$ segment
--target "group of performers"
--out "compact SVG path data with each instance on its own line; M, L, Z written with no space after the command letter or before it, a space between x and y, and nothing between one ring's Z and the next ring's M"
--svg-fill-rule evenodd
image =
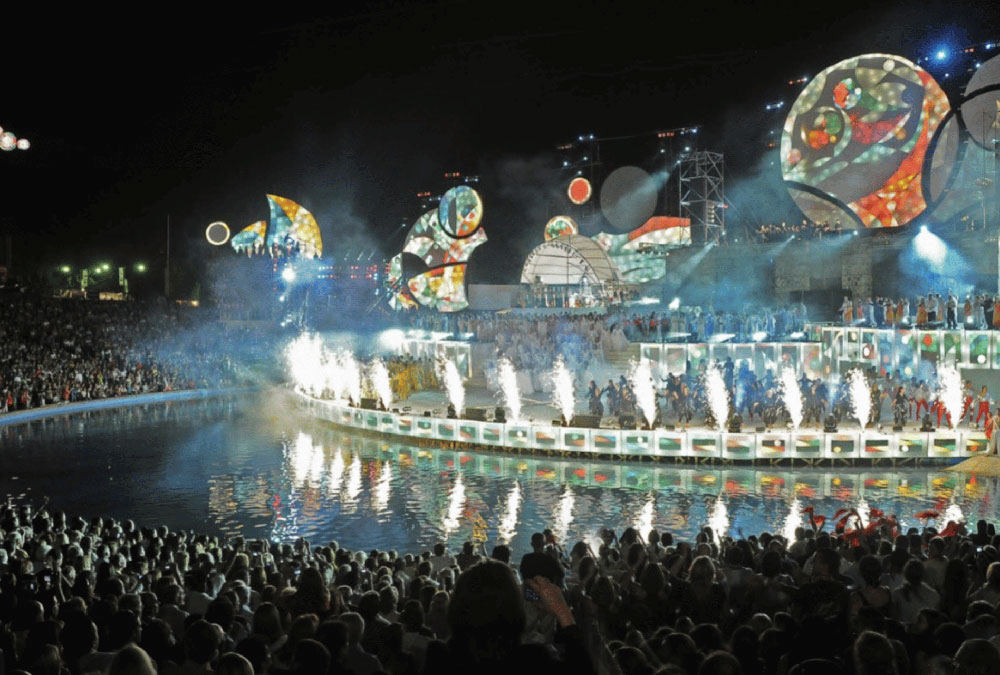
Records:
M840 311L844 325L862 325L872 327L921 326L940 322L948 329L964 328L981 330L1000 329L1000 297L987 294L966 296L963 301L950 292L945 296L935 293L918 298L912 306L909 298L894 300L890 298L872 297L863 300L844 298Z
M938 391L926 381L902 378L891 373L870 380L871 412L867 425L878 425L891 419L895 426L902 427L913 421L919 422L926 416L939 427L945 422L952 427L952 417ZM779 383L770 369L759 379L744 361L737 372L730 358L721 367L724 382L729 393L731 411L749 422L758 421L769 429L789 419ZM689 370L683 374L670 374L661 380L657 393L657 420L672 417L673 422L687 429L697 415L703 416L705 426L715 426L703 378L706 367L704 363L696 373ZM803 374L798 381L803 403L803 427L812 424L821 426L826 416L831 414L838 423L851 420L855 414L849 387L843 384L832 388L822 379L810 379ZM990 440L990 450L995 453L1000 442L1000 413L984 384L977 393L969 380L964 382L963 407L959 424L966 423L973 429L983 429ZM587 393L590 414L598 416L636 415L636 400L630 382L622 375L617 384L610 379L604 388L591 381Z

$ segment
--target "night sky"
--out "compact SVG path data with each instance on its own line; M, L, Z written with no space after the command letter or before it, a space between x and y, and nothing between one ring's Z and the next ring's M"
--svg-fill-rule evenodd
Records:
M612 137L700 123L699 146L727 154L727 188L760 167L764 134L779 124L762 109L769 100L795 100L785 80L814 73L840 59L872 50L914 55L995 38L996 2L878 4L814 3L631 3L537 2L528 3L343 3L339 13L323 17L292 16L281 7L211 19L179 10L159 15L101 17L94 14L16 20L2 39L5 85L0 125L33 142L30 151L0 153L0 175L7 200L0 214L0 231L14 236L15 265L157 260L163 253L165 222L170 214L177 254L193 259L223 254L204 243L206 224L224 219L234 231L267 215L266 192L294 198L318 216L328 253L345 246L378 246L389 256L400 249L403 229L421 214L414 191L439 188L445 171L479 174L490 241L475 254L473 280L511 281L529 249L541 240L546 192L537 185L551 177L555 146L585 132Z

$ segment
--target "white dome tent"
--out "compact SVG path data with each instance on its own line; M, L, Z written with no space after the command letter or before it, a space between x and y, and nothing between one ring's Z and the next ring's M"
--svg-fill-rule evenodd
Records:
M622 282L621 274L604 250L592 239L578 234L560 236L537 246L528 256L522 270L521 283L528 284L559 285L568 286L586 283L590 285L618 284Z

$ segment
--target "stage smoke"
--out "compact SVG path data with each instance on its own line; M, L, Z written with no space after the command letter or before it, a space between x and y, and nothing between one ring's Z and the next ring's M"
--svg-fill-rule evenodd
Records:
M647 359L643 358L636 362L632 362L629 377L637 403L649 428L653 427L656 420L657 407L656 402L656 394L650 365Z
M557 360L551 374L553 386L553 404L559 409L566 424L571 423L574 413L575 401L573 377L566 365L561 354Z
M803 418L803 406L801 390L795 376L795 372L793 368L789 367L784 367L781 372L779 385L783 402L789 414L793 428L797 430L800 426Z
M862 371L858 369L852 369L847 375L852 409L854 415L858 420L863 431L870 418L872 403L870 389L867 379Z
M510 359L502 356L498 363L498 377L500 386L500 390L505 404L510 412L510 422L515 423L519 422L521 418L521 401L520 394L517 382L517 373Z

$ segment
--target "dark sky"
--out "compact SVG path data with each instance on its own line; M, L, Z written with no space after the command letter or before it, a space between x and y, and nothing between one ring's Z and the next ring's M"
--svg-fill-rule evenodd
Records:
M400 224L421 215L413 191L438 186L445 170L481 174L489 242L476 255L487 279L504 280L542 236L532 178L549 170L554 145L584 132L615 136L691 124L703 124L700 146L725 152L733 184L759 160L762 134L774 126L761 109L769 99L794 99L782 82L868 50L908 55L989 39L998 14L994 2L877 4L817 3L576 3L537 1L528 3L330 3L342 11L326 17L290 15L281 7L218 18L180 9L158 15L102 17L98 15L22 18L3 37L4 91L0 125L32 141L30 151L0 154L0 177L7 200L0 214L0 230L13 234L19 259L88 264L101 258L154 260L162 255L164 224L170 213L177 251L195 257L209 254L202 234L209 221L223 219L235 230L267 215L266 192L298 200L318 217L328 252L345 244L378 245L391 256L401 243Z

